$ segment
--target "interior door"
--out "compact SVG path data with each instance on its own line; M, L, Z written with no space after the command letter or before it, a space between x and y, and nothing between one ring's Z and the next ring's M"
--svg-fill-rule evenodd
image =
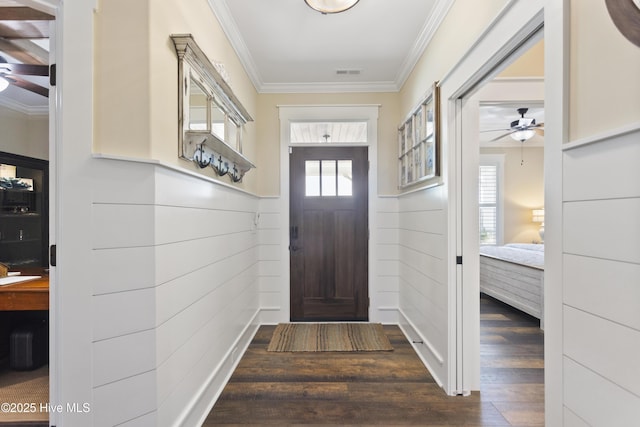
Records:
M292 149L290 161L290 225L291 321L364 321L368 320L368 170L368 147L297 147Z

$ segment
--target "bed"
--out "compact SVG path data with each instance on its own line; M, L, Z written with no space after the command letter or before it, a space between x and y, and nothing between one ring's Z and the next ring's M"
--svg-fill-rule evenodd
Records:
M501 246L480 246L480 291L539 319L543 329L544 321L543 317L544 261L544 244L537 244L514 243Z

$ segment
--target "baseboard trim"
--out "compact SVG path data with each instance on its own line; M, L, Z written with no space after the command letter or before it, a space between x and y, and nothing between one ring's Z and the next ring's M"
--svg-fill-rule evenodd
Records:
M433 369L432 364L425 355L423 350L426 348L433 359L442 367L444 364L444 360L440 354L436 351L434 347L418 330L401 309L398 309L398 313L401 319L398 325L407 339L412 345L416 351L416 353L428 370L438 385L440 387L444 389L442 381L437 373L437 370ZM416 343L415 337L418 337L421 343Z
M262 311L258 309L233 344L225 354L223 358L210 375L178 419L175 424L177 426L185 426L202 425L225 387L260 326L256 321ZM234 354L234 349L242 350Z

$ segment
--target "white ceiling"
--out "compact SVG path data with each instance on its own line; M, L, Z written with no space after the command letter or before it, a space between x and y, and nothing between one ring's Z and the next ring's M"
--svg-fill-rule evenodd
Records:
M208 0L211 6L249 75L258 92L311 92L398 91L404 82L454 0L362 0L346 12L324 15L308 7L304 0ZM337 70L344 70L347 74L338 74Z

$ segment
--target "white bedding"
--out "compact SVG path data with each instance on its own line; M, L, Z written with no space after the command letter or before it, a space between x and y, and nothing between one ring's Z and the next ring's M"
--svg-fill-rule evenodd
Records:
M486 256L539 269L544 269L544 245L540 244L534 244L515 243L502 246L480 246L480 255Z

